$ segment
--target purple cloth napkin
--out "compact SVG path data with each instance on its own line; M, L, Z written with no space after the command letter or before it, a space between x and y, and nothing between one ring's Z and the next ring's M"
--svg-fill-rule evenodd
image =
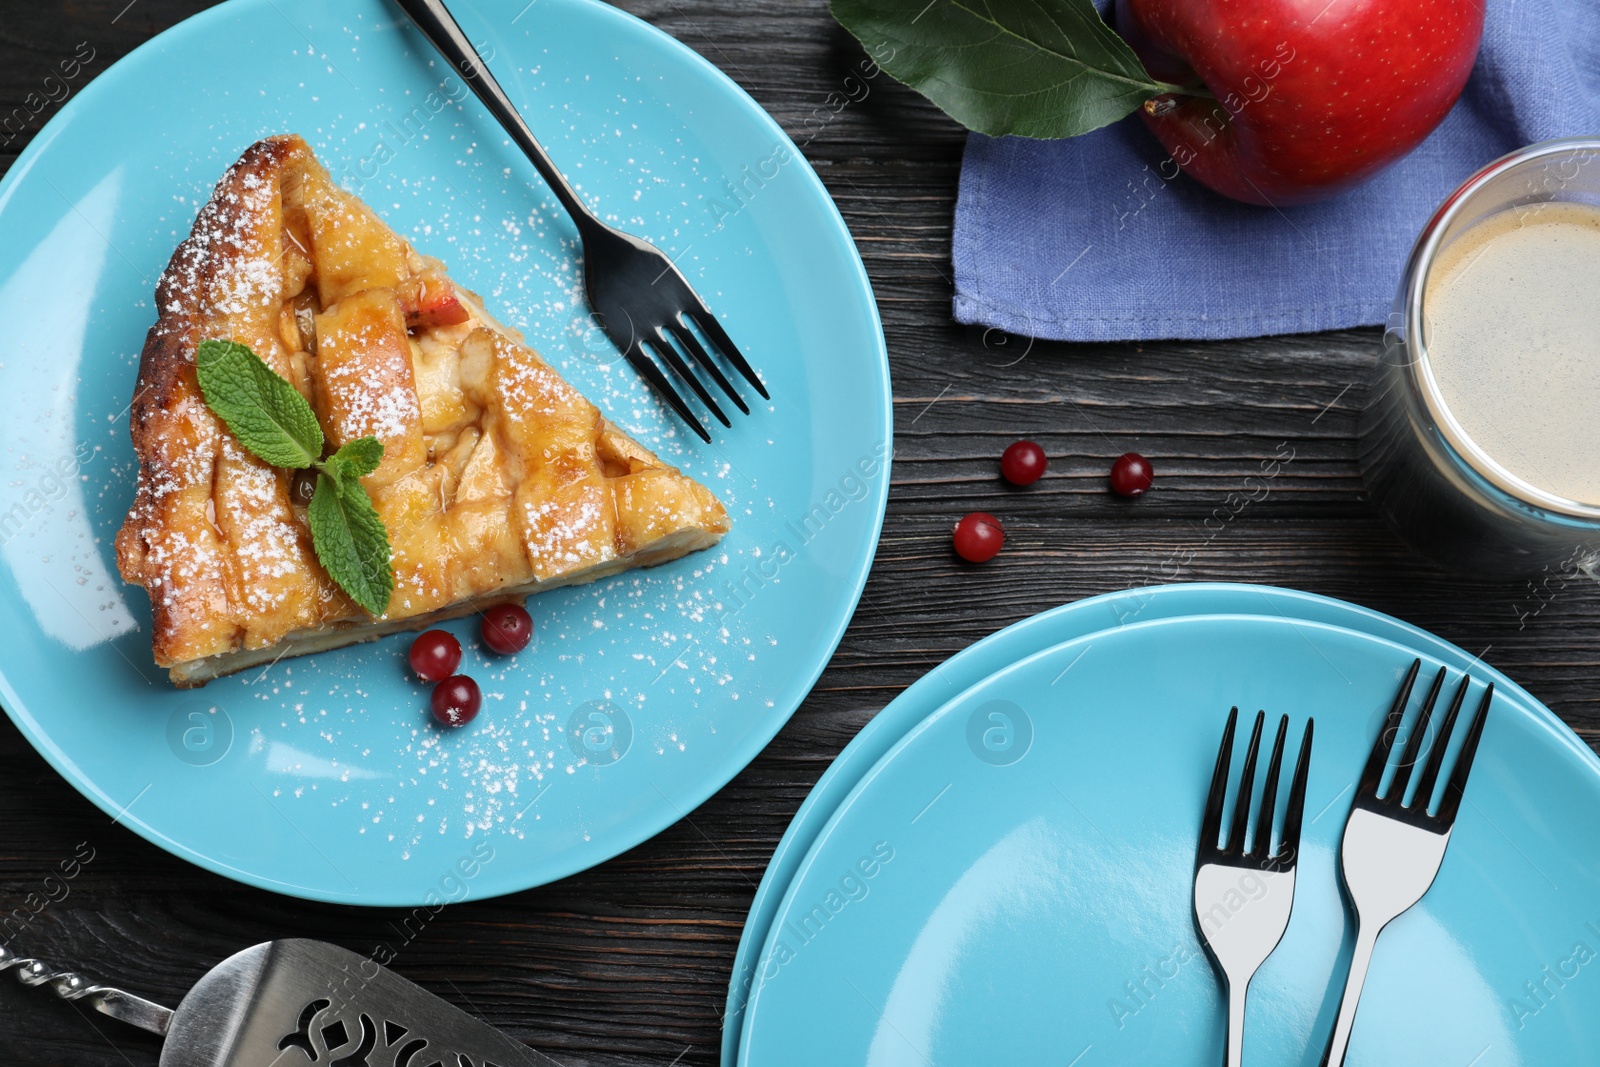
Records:
M1593 0L1489 0L1482 50L1465 92L1440 127L1413 153L1357 189L1319 204L1278 209L1240 204L1221 197L1184 176L1162 180L1163 150L1135 115L1079 138L1057 141L969 136L962 169L953 245L956 320L1053 340L1213 339L1344 328L1385 322L1409 249L1429 215L1453 188L1480 166L1523 145L1556 137L1600 134L1600 4Z

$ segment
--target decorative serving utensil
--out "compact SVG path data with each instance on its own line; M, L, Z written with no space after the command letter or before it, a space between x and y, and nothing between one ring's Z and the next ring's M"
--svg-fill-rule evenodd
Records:
M0 971L14 968L24 984L48 987L65 1000L82 1001L118 1020L165 1037L160 1067L558 1067L555 1061L515 1041L366 957L316 940L288 939L262 943L233 955L204 975L173 1010L116 988L95 984L75 973L57 971L38 960L21 957L0 945Z
M1228 1001L1226 1065L1232 1067L1241 1065L1246 996L1251 978L1282 939L1290 918L1313 732L1312 720L1305 724L1277 851L1271 849L1274 813L1289 717L1281 717L1269 765L1253 840L1246 849L1257 756L1265 712L1258 712L1242 769L1231 829L1219 845L1238 709L1230 711L1205 809L1196 861L1194 904L1198 932L1226 984Z

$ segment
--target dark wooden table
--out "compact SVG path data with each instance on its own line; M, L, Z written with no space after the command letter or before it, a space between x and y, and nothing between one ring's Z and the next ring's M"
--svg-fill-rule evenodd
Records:
M823 0L626 0L624 6L697 50L738 81L803 147L855 235L883 313L895 386L896 452L886 526L861 607L817 687L767 751L709 802L653 840L590 871L542 889L447 908L403 949L397 969L569 1065L715 1064L733 955L748 906L770 853L812 783L874 712L937 662L997 629L1067 600L1166 578L1161 564L1185 549L1195 554L1177 578L1282 584L1350 600L1419 624L1487 659L1545 701L1593 745L1600 736L1600 596L1585 583L1476 582L1448 574L1404 548L1368 508L1354 458L1353 432L1379 342L1377 330L1215 343L1062 345L964 329L951 323L949 242L964 133L918 96L885 78L847 83L865 55L831 20ZM7 720L0 720L0 915L20 906L84 842L95 854L61 900L44 909L15 948L125 982L170 1005L213 963L246 944L281 936L317 936L365 953L392 936L401 913L311 904L237 885L184 863L120 828L52 772ZM0 26L0 120L19 107L38 112L24 132L0 143L3 168L58 106L44 80L64 57L94 53L73 90L141 42L208 4L203 0L7 0ZM0 1062L56 1067L145 1067L156 1063L158 1043L97 1015L0 980ZM950 523L969 509L1002 515L1010 537L1004 554L982 568L961 565L950 552ZM1053 458L1048 478L1026 493L1011 491L995 476L999 451L1021 435L1040 441ZM1157 490L1131 503L1106 492L1110 460L1130 448L1154 459ZM1228 501L1280 446L1294 451L1265 496L1240 510Z

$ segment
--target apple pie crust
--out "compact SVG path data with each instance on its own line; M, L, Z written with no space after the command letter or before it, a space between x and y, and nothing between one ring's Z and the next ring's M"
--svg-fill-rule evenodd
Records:
M728 514L713 494L623 434L510 330L492 320L474 294L450 282L439 263L416 252L359 200L335 185L301 137L286 134L257 142L227 171L158 283L158 313L142 353L129 426L140 465L135 499L115 542L120 574L150 593L154 657L178 686L193 686L250 666L412 629L537 592L665 562L712 545L729 529ZM331 450L368 434L384 443L383 462L363 482L389 532L396 586L385 615L374 618L355 605L322 570L311 547L302 474L268 466L247 452L203 402L194 359L200 341L213 338L244 342L313 404Z

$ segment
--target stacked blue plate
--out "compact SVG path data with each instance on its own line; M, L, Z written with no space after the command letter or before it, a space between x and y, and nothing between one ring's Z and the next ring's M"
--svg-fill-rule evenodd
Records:
M1062 607L1002 631L943 664L877 715L822 778L779 846L751 910L729 994L724 1065L1217 1063L1223 1054L1223 994L1195 930L1191 898L1196 837L1222 725L1231 706L1317 720L1294 911L1286 936L1251 984L1245 1054L1254 1062L1318 1064L1336 1011L1355 930L1338 886L1337 852L1355 782L1403 673L1413 660L1495 684L1494 702L1444 864L1431 891L1386 931L1373 960L1347 1063L1523 1064L1592 1062L1600 1045L1600 979L1584 977L1600 953L1600 760L1554 715L1509 680L1458 648L1391 617L1311 594L1255 586L1189 585L1127 591Z

